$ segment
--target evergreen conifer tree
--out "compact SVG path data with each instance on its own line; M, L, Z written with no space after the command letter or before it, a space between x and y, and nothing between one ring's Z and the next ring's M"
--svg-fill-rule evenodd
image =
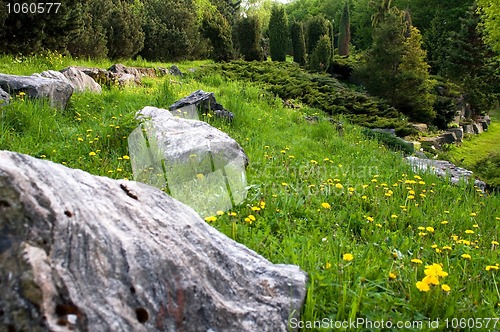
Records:
M298 63L303 67L306 63L306 49L304 31L302 22L294 21L291 26L291 36L294 62Z
M258 17L254 16L244 17L239 20L237 24L237 35L239 47L241 53L246 61L260 61L264 58L262 50L260 46L261 36L262 36L261 27Z
M341 56L345 56L349 55L349 45L351 37L350 26L350 16L349 5L348 1L346 1L343 9L340 21L340 27L338 45L338 54Z
M271 14L269 25L269 38L270 54L273 61L286 61L286 54L289 47L289 43L288 22L287 16L283 6L274 5L272 9Z

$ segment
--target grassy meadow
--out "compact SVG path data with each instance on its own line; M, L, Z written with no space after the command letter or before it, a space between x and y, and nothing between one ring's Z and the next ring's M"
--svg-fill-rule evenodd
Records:
M285 108L280 98L265 88L264 83L251 83L225 77L215 71L206 71L204 75L145 79L141 87L103 88L102 94L74 94L66 111L55 110L45 103L14 96L11 104L0 109L0 149L16 151L84 170L96 175L133 180L127 146L127 136L137 125L133 114L147 105L167 108L171 103L199 89L214 92L218 102L235 114L235 121L229 124L211 117L204 120L228 134L241 144L250 161L247 171L249 190L247 201L232 210L209 218L211 225L275 263L298 264L309 276L306 301L301 314L304 330L332 331L331 325L310 327L305 323L327 319L345 321L361 318L372 321L391 321L395 331L397 322L423 322L423 330L473 330L469 318L498 318L500 313L499 270L499 250L500 196L485 194L469 185L454 186L434 175L416 173L404 162L400 152L391 151L375 140L367 140L362 128L351 124L339 114L338 120L345 122L341 132L328 119L330 115L296 102L301 108ZM47 57L0 57L0 73L29 74L48 69L61 69L71 64L106 67L112 64L68 59L55 54ZM318 116L319 122L311 123L304 119L305 114ZM185 63L178 65L182 70L205 63ZM163 65L138 62L127 65L148 66ZM428 328L428 322L439 320L439 327ZM403 330L421 330L415 325ZM371 330L363 325L356 330Z

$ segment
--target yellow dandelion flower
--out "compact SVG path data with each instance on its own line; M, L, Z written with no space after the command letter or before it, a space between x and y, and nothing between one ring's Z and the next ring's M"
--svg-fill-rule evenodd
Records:
M327 262L324 267L324 269L330 269L332 265L331 263Z
M253 221L255 221L256 220L255 215L254 217L251 213L249 216L248 214L248 218Z
M364 200L368 199L367 198L366 194L365 196L364 194L361 198Z
M369 216L366 217L367 221L372 222L374 221L374 218L373 218Z
M469 254L462 254L461 256L462 258L470 260L471 259L471 255Z
M96 156L96 153L93 151L89 153L89 156Z
M439 280L437 275L430 274L432 275L426 275L422 280L422 282L424 282L429 285L437 285L439 284Z
M282 186L286 186L284 187L288 186L288 183L284 182L283 181Z
M494 271L499 270L499 266L491 265L487 266L486 266L485 270L487 271L496 270Z
M399 217L395 214L392 214L391 217L392 219L396 219Z
M447 220L445 220L440 223L444 225L445 225L449 223Z
M423 263L423 261L419 259L415 258L413 259L411 259L411 261L412 263L421 264Z
M474 228L479 228L479 225L478 224L474 224L473 227Z
M224 215L224 211L223 211L220 210L215 213L219 216L220 216Z
M428 292L430 290L430 286L426 283L422 281L420 281L416 283L416 286L419 291L424 292Z
M448 214L451 213L447 210L444 211L445 214Z
M451 290L450 286L446 284L443 284L441 287L442 290L446 292L450 292Z
M392 279L393 280L397 278L397 275L395 273L391 272L388 274L389 279Z
M409 194L408 199L413 200L415 198L414 195L410 195Z
M343 185L339 183L336 183L335 186L337 189L342 189L343 187Z
M452 247L450 246L443 246L443 248L441 249L446 250L452 250Z
M78 136L78 141L83 142L84 141L83 138L79 137Z
M469 216L474 217L478 215L474 212L473 212L469 214L471 215Z
M210 217L206 217L203 219L207 222L215 222L217 219L217 217L213 216L208 216Z
M259 211L262 209L260 207L254 206L250 208L252 209L250 210L255 211Z
M435 229L433 227L429 226L427 228L426 226L426 231L431 232L429 233L434 233Z
M229 212L228 215L232 217L238 216L237 215L237 213L235 212Z
M468 234L474 234L474 231L472 230L466 230L465 233Z
M325 202L324 201L321 205L322 207L326 209L330 209L331 207L331 205L329 203Z
M490 242L492 243L490 244L495 245L500 245L500 243L497 241L494 240Z
M348 261L352 261L354 258L354 256L350 253L347 253L343 254L343 260Z

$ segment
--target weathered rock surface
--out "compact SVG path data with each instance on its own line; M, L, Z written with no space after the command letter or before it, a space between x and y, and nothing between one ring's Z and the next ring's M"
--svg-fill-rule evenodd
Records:
M411 126L419 132L420 132L424 133L428 131L428 127L427 124L423 123L411 123Z
M457 140L456 134L454 132L448 131L449 132L445 132L439 136L443 138L442 139L443 143L448 144L452 144L456 142Z
M0 89L0 106L4 106L8 104L9 104L10 100L10 95L1 88Z
M431 172L441 177L448 178L449 176L450 183L457 184L461 181L468 181L473 179L473 172L463 168L459 167L448 161L440 160L423 159L421 158L411 156L405 158L409 163L413 167L415 171ZM482 181L476 179L473 184L484 191L487 185Z
M453 128L446 130L449 132L454 134L457 142L461 142L463 141L464 133L463 128L459 127L461 128Z
M274 265L254 252L230 239L205 223L193 210L156 189L139 183L93 176L85 172L12 152L0 151L0 282L3 290L0 294L0 330L5 331L235 331L288 331L288 318L299 313L305 296L306 274L297 267L289 265Z
M76 67L69 67L62 70L61 72L72 84L75 90L79 92L89 91L90 92L101 93L102 89L100 85L91 77L80 70Z
M474 130L473 125L469 124L467 124L462 126L464 133L469 134L474 134Z
M473 130L475 134L479 134L483 133L483 127L481 123L475 123L472 125L473 129Z
M63 109L65 108L73 92L73 87L67 82L56 79L45 78L38 75L27 76L23 76L0 74L0 88L11 94L16 94L23 91L29 98L48 98L52 107Z
M121 86L132 84L141 85L141 80L142 74L136 68L132 67L127 67L122 64L113 64L108 70L118 83Z
M248 158L239 144L225 133L204 122L195 120L175 117L167 110L151 107L147 107L137 113L137 118L149 118L132 132L128 140L134 178L139 181L164 189L173 197L190 206L203 216L213 215L218 210L225 211L242 202L245 198L247 193L245 168L248 163Z
M172 65L169 70L169 73L174 76L183 76L183 73L181 71L176 65Z
M214 93L210 92L205 92L202 90L197 90L188 96L176 102L169 107L169 110L172 112L176 111L176 110L194 105L197 109L198 108L203 112L212 111L218 117L226 119L230 121L234 121L234 115L232 112L225 110L223 106L217 102L215 98Z
M102 85L109 86L113 84L113 79L108 71L104 69L100 68L87 67L75 66L74 68L84 73L89 76L96 82L102 86Z

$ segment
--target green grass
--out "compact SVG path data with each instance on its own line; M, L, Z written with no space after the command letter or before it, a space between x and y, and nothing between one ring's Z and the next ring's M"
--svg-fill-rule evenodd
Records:
M462 163L465 167L473 168L474 164L487 156L491 153L495 153L500 154L500 135L500 110L490 112L490 115L492 122L487 131L479 135L470 135L464 141L460 147L453 149L449 152L449 156L454 160L458 161L463 160Z
M362 128L345 122L342 134L327 119L330 115L309 107L298 109L284 108L281 99L255 84L228 79L215 73L202 76L177 78L182 84L170 84L168 79L149 79L141 88L106 88L101 95L75 94L67 111L57 111L42 103L14 98L12 105L1 108L0 148L29 154L113 178L132 178L125 137L136 127L132 114L146 105L166 107L173 101L199 89L214 92L218 102L236 114L232 125L207 117L208 122L226 132L241 144L250 159L247 174L250 187L247 200L232 210L236 215L223 214L211 225L275 263L296 264L309 274L307 296L301 319L305 321L328 319L339 321L361 318L373 321L424 321L440 319L441 325L437 330L447 330L443 319L462 318L499 317L498 265L499 242L500 196L485 195L468 185L454 186L430 174L415 174L403 161L400 153L392 152L374 140L367 140ZM448 276L438 278L439 284L423 293L415 285L424 278L425 265L440 264ZM312 124L303 119L306 114L318 114L320 122ZM452 288L449 292L442 290L443 283ZM331 328L310 329L327 331ZM22 70L14 66L12 72ZM488 271L485 266L496 266Z

